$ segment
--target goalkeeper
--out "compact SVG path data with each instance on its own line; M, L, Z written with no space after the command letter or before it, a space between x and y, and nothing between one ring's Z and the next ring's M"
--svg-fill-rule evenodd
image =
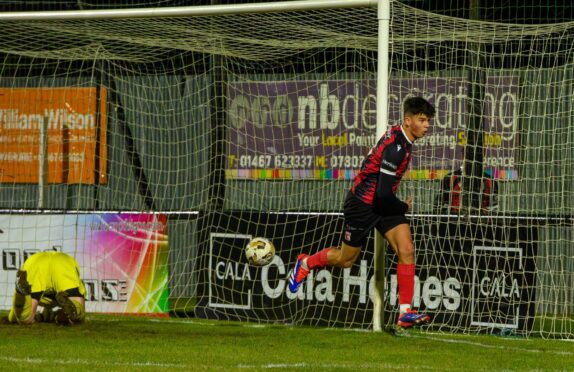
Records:
M427 134L430 124L430 119L435 115L435 108L422 97L412 97L405 100L403 108L403 123L390 128L370 151L363 162L360 172L355 178L344 204L345 227L341 247L326 248L313 255L299 254L295 267L289 277L289 288L292 293L296 292L311 270L331 266L350 268L357 258L371 231L375 228L383 235L398 256L397 273L400 312L397 325L405 328L429 322L431 316L411 310L411 305L414 294L415 274L415 251L408 219L404 215L412 207L412 198L408 198L403 202L395 195L400 182L408 167L411 157L412 143Z
M35 253L27 259L21 269L17 272L16 283L12 306L8 318L10 322L21 324L30 324L36 322L55 322L59 324L69 325L81 322L85 319L85 297L86 291L79 275L79 266L74 258L64 253L51 251ZM39 307L43 307L43 312L39 313Z

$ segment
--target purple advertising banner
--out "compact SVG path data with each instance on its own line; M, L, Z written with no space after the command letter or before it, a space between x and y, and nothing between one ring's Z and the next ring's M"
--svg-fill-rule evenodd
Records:
M299 81L231 82L228 86L228 144L227 177L232 179L352 179L359 169L364 156L376 142L376 80L335 80L331 81ZM408 177L412 179L432 179L440 177L461 165L467 138L467 92L468 82L463 78L429 78L425 79L395 79L390 81L389 104L389 125L400 123L402 102L410 96L421 95L435 105L437 112L428 134L415 143L413 157ZM501 179L516 179L515 156L517 144L518 77L489 77L486 83L483 109L484 135L484 167L495 177Z

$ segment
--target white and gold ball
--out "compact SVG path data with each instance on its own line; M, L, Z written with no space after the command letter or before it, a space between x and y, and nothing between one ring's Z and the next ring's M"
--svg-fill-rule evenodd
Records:
M260 237L256 237L251 239L245 248L245 254L248 261L251 265L258 266L264 266L270 263L275 255L275 248L272 242L266 238Z

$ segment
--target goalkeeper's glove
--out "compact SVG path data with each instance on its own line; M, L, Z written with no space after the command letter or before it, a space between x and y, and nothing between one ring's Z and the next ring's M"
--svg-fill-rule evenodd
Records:
M23 270L19 270L16 275L16 279L15 288L18 293L22 295L30 295L31 293L31 287L29 283L27 281L27 272Z
M61 308L55 312L55 320L57 324L64 325L70 325L81 322L81 318L78 313L76 306L73 301L69 299L66 292L59 292L56 296L56 301Z

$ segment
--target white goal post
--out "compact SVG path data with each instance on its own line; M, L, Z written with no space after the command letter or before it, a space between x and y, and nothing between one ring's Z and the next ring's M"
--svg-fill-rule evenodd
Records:
M573 23L531 25L507 24L449 17L419 10L396 0L313 0L250 4L144 9L0 13L0 252L0 307L10 308L15 272L28 254L53 247L75 255L91 288L88 311L169 312L174 315L271 323L344 327L381 330L397 321L396 258L372 237L352 268L316 270L294 296L286 290L286 279L298 254L339 245L343 225L342 203L366 153L388 127L400 121L402 101L413 94L425 97L438 108L429 134L416 142L410 168L398 191L399 198L414 197L414 210L409 216L417 253L414 306L433 315L430 331L510 334L573 339L574 283L574 124ZM242 252L248 238L263 235L274 243L277 253L272 263L262 269L248 265Z

